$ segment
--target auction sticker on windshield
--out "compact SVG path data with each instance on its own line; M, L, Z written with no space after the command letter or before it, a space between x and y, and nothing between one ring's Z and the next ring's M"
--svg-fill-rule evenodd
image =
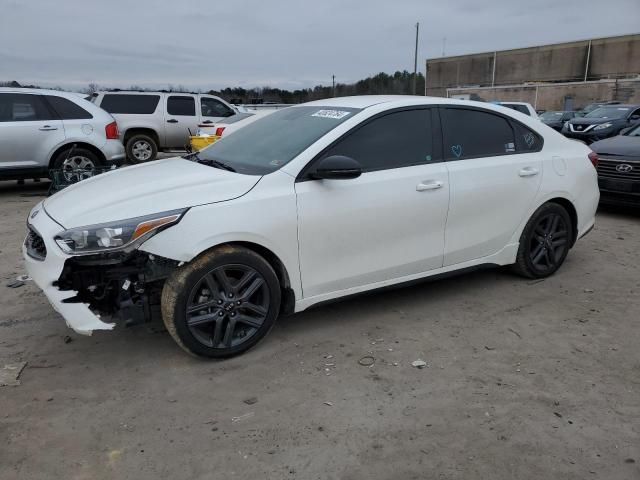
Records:
M335 110L325 109L327 110L319 110L310 116L317 117L336 119L341 119L349 115L352 112Z

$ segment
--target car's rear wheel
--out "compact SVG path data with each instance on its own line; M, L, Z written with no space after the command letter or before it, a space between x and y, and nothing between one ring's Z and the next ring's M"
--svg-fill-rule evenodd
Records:
M53 169L61 170L65 179L69 182L76 182L84 179L93 176L95 168L101 166L101 162L95 153L85 148L73 148L73 147L58 154L51 165Z
M521 236L517 258L514 268L517 273L529 278L542 278L550 276L557 271L564 261L571 246L573 235L573 226L568 212L561 205L553 203L546 203L536 210L527 224Z
M233 246L222 246L207 253L173 272L164 285L162 295L162 314L165 325L176 342L188 352L194 355L215 358L224 358L242 353L253 346L268 333L278 316L281 298L280 286L276 274L267 261L251 250Z
M156 158L158 148L154 139L147 135L141 134L136 134L129 138L126 143L126 151L128 159L134 164L142 163L153 160Z

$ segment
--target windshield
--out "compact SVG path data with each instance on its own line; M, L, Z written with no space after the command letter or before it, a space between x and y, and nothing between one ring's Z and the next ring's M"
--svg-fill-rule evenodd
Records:
M635 126L637 127L631 129L630 131L625 134L628 136L635 136L640 137L640 125Z
M588 113L584 118L609 118L613 119L624 118L629 112L632 109L628 107L620 107L610 106L608 107L600 107Z
M272 172L285 165L327 133L357 113L360 109L340 107L312 106L302 106L282 109L241 128L227 137L223 135L222 139L195 155L192 159L217 166L223 165L239 173L254 175L264 175Z
M564 114L564 112L560 111L548 111L541 114L540 114L539 118L543 121L557 121L561 120Z

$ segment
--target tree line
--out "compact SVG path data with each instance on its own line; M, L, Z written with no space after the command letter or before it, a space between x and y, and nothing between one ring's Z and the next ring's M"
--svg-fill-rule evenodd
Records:
M219 90L212 89L205 92L210 94L219 96L230 102L247 104L254 103L303 103L309 101L340 96L387 94L411 94L414 74L404 70L389 74L382 72L350 84L344 83L337 83L329 86L319 85L312 88L291 90L268 87L269 86L246 89L239 87L229 87ZM416 93L421 96L424 91L425 79L424 74L418 73L416 80ZM116 90L96 84L91 82L83 91L83 93L90 94L100 90ZM169 84L165 90L169 92L185 92L190 91L186 86ZM40 88L35 85L21 85L15 81L0 82L0 86L35 88ZM128 90L154 90L133 84ZM203 93L202 88L197 93Z

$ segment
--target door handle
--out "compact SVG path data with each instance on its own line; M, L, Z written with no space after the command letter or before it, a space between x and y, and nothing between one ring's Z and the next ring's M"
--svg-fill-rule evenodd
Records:
M539 172L539 170L535 168L531 167L525 167L519 171L519 176L522 177L528 177L537 175Z
M420 192L422 191L433 190L438 189L443 187L443 182L441 181L426 181L419 183L416 187L416 191Z
M51 131L59 129L56 127L52 127L48 125L44 125L44 126L39 128L40 131Z
M204 124L208 124L215 123L210 120L206 120L200 123Z
M178 120L174 119L171 119L167 120L167 123L178 123Z

